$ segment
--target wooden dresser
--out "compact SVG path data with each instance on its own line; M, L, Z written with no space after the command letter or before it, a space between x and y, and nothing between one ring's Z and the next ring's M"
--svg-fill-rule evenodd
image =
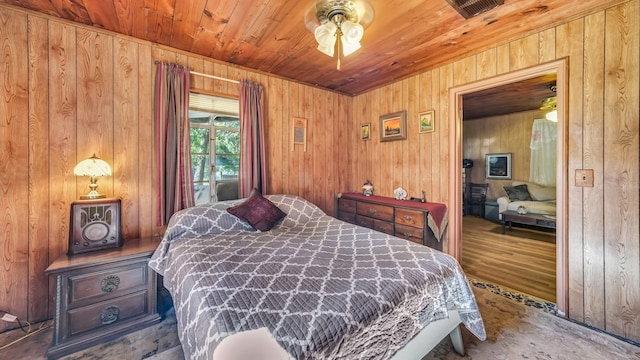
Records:
M407 200L396 200L392 198L372 195L368 196L358 193L343 193L336 196L336 213L338 219L412 241L438 250L442 250L441 234L446 226L446 208L445 204L415 202ZM431 227L437 226L435 233ZM437 220L432 216L437 215Z
M159 321L160 317L157 310L157 274L148 267L148 261L161 239L157 238L127 239L122 247L68 256L64 255L55 260L46 270L46 274L55 276L55 305L53 342L47 353L47 357L55 359L102 342L109 341L123 334L146 327Z

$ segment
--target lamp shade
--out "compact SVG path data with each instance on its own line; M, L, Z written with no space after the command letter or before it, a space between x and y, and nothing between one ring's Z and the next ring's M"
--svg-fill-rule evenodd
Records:
M343 49L344 56L348 56L357 50L361 47L360 42L362 38L364 33L364 29L362 25L347 20L342 23L341 26L342 35L341 38Z
M327 55L332 57L334 55L335 43L336 39L337 25L332 22L327 22L317 27L314 34L318 45L317 49L323 53Z
M103 198L106 196L97 192L97 177L112 175L112 171L110 166L106 161L99 159L94 153L93 156L78 163L74 169L74 175L79 176L90 176L90 192L87 194L80 197L82 199L94 199Z
M557 122L557 110L553 109L555 110L553 110L545 114L546 119L555 122Z
M92 177L108 176L112 175L112 170L109 164L103 160L99 159L94 153L93 156L87 159L83 160L76 165L74 169L74 175L79 176L94 176Z

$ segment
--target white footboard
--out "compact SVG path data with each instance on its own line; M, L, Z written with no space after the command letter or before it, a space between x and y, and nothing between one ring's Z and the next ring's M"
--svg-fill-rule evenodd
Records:
M455 351L460 355L464 355L464 346L459 326L461 321L458 311L449 311L449 318L433 322L426 327L420 332L391 358L393 360L411 360L420 359L428 353L448 335L450 336Z

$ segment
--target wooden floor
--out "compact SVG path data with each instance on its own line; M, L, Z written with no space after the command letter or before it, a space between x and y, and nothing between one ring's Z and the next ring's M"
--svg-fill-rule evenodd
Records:
M510 288L555 303L556 299L556 255L555 236L554 232L514 226L512 231L507 228L504 235L500 233L500 224L475 216L468 215L463 217L462 246L462 267L468 276L478 280L483 280Z

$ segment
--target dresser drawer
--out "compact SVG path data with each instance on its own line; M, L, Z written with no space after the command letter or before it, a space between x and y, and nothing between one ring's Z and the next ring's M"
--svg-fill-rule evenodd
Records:
M355 224L360 226L365 227L372 229L373 229L374 225L374 219L369 217L363 216L356 216L356 219Z
M355 200L345 199L338 199L338 211L341 212L356 213L356 202Z
M103 296L109 296L113 297L146 287L147 283L148 269L147 260L140 262L89 273L80 275L72 275L68 277L69 285L69 304L74 304L80 301Z
M377 220L378 219L374 220L373 229L387 234L392 235L394 234L394 224L385 221Z
M359 215L356 218L355 224L360 226L365 227L381 232L392 235L394 234L394 227L393 223L388 222L368 217Z
M358 215L362 215L374 218L381 220L392 222L393 218L394 211L393 207L389 206L374 204L363 202L358 202L356 206Z
M74 336L103 327L109 326L113 324L117 324L140 315L145 315L148 311L147 305L148 291L141 291L136 293L125 295L120 297L68 311L69 336Z
M346 222L348 222L354 224L356 223L356 215L355 213L339 211L338 213L338 217L337 218Z
M395 217L395 223L398 224L420 228L423 228L425 225L424 220L425 216L423 211L413 210L408 209L396 208Z
M424 229L398 224L395 224L395 236L406 239L419 244L423 244Z

